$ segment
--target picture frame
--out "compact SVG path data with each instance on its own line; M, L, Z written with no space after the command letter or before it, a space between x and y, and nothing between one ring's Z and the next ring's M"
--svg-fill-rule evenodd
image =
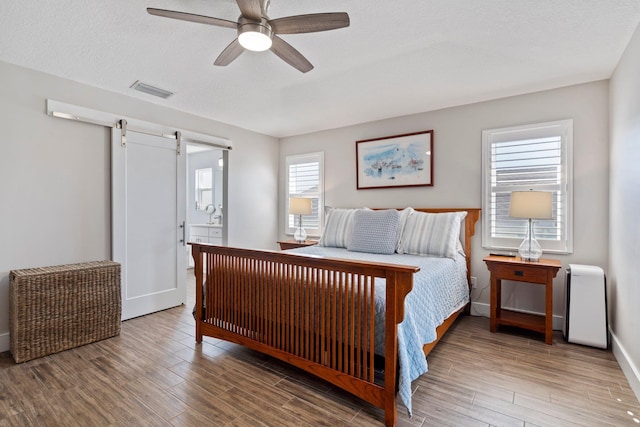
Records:
M427 186L433 186L433 129L411 133L356 141L356 157L357 189L368 189Z

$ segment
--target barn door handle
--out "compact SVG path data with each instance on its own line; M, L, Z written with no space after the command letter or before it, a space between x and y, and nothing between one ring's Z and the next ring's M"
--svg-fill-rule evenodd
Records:
M181 225L180 223L180 227L182 230L182 238L180 241L184 247L185 245L186 247L186 232L185 221L183 221Z

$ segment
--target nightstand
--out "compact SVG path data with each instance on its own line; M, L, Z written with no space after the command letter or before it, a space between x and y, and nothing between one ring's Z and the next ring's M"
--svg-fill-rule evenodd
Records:
M319 241L306 240L303 242L298 242L294 240L287 240L285 241L280 241L276 242L280 245L280 250L285 250L303 247L316 245Z
M490 305L490 332L495 332L498 325L508 325L543 333L545 337L545 343L551 345L553 340L552 333L552 310L553 280L562 265L560 261L551 259L541 259L536 262L522 261L519 257L491 256L483 258L491 274L490 284L491 288ZM507 280L539 284L545 286L545 315L535 315L501 308L501 280Z

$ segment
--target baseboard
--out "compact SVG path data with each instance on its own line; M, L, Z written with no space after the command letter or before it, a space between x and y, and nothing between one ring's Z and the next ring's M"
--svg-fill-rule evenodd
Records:
M614 333L610 329L611 343L612 351L631 387L638 400L640 401L640 371L630 358L628 354Z
M490 317L490 305L486 303L472 302L471 307L471 315L475 316ZM562 330L562 326L564 321L564 316L554 315L553 318L553 330ZM543 313L534 312L523 310L516 309L512 309L512 310L530 314L543 315ZM507 306L503 308L508 308Z
M0 352L5 352L10 350L10 336L9 332L5 332L7 333L0 333Z
M472 302L471 304L471 308L470 313L472 316L490 317L490 308L489 304L476 302Z

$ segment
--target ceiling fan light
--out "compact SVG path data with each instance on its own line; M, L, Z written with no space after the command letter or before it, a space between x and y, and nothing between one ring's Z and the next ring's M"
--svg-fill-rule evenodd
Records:
M270 49L272 44L272 30L264 18L262 23L241 23L238 32L238 41L244 48L253 51L264 51Z
M269 37L261 33L250 31L243 33L239 35L239 43L246 49L253 51L263 51L268 50L271 46L273 41Z

